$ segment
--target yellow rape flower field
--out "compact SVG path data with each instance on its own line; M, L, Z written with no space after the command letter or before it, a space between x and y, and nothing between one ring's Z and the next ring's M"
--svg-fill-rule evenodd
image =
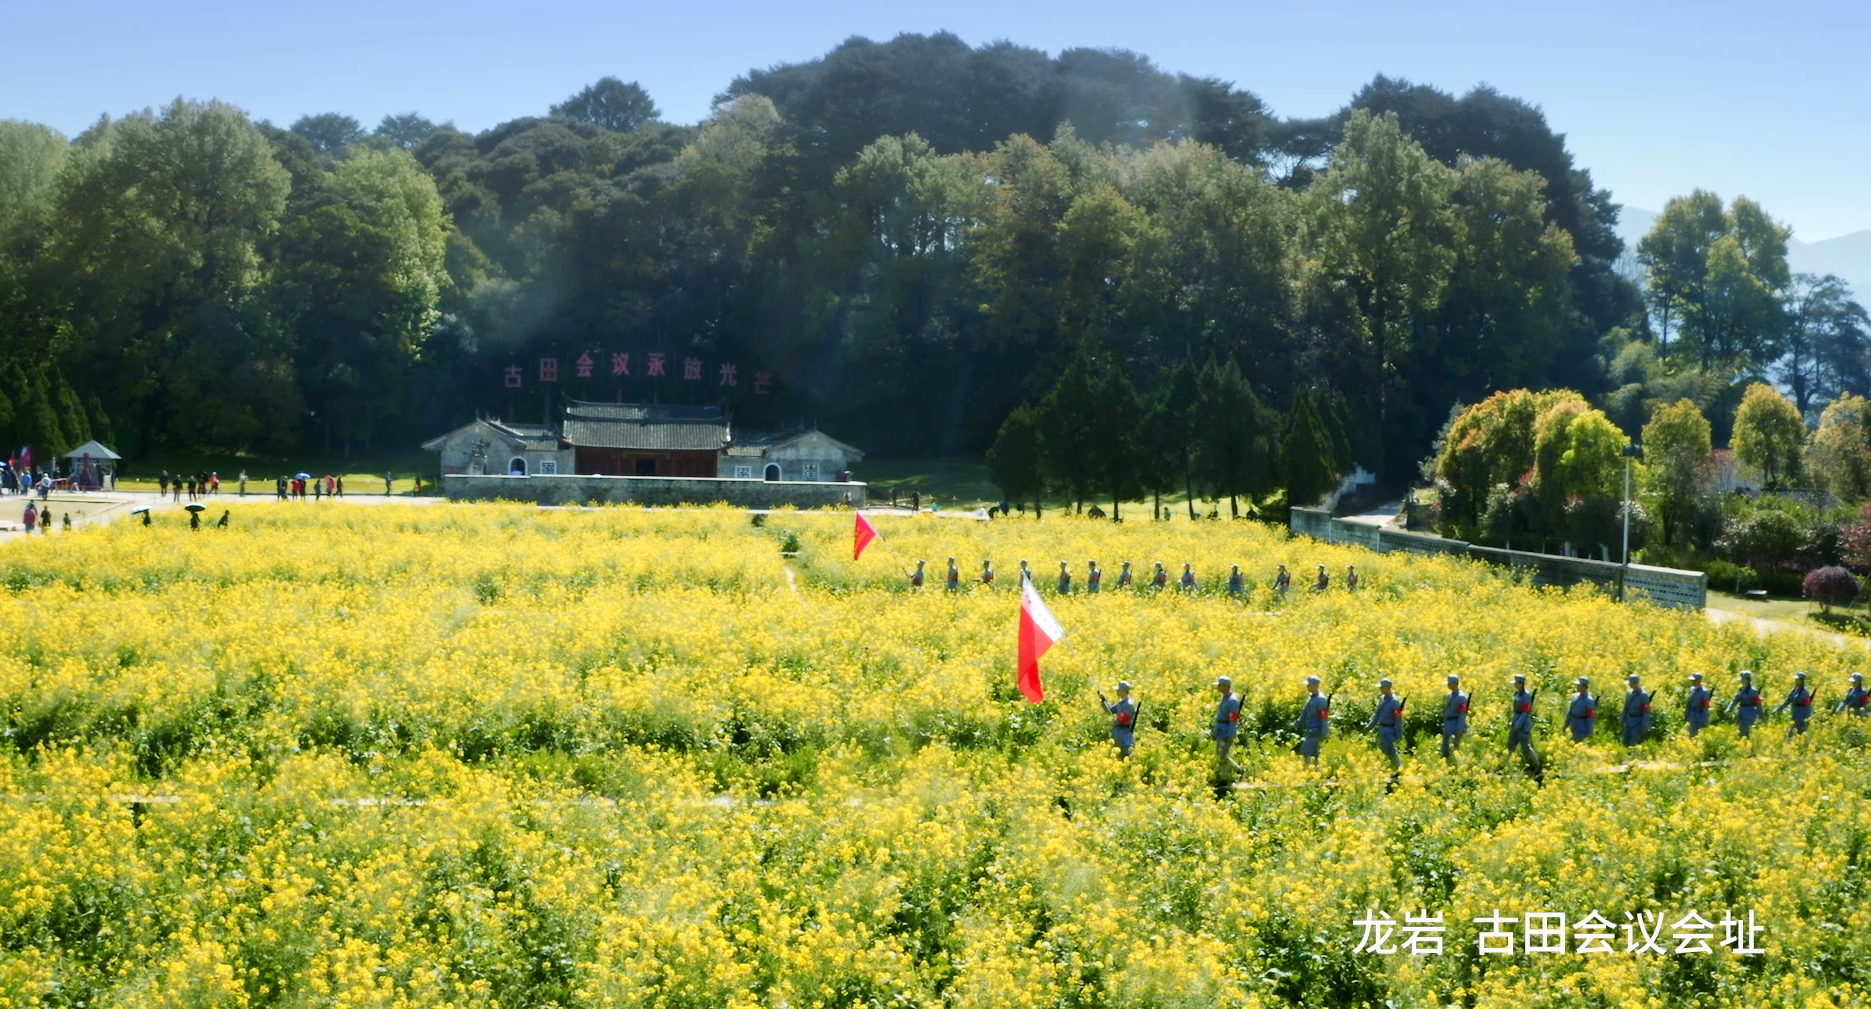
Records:
M119 525L0 546L0 1006L1154 1007L1271 1006L1848 1006L1867 1002L1871 804L1862 728L1829 710L1862 655L1816 638L1711 626L1703 616L1527 588L1467 561L1363 553L1246 524L877 518L883 539L853 563L850 514L776 512L757 527L744 512L459 506L251 508L228 530ZM1726 718L1692 741L1681 731L1682 678L1701 670L1725 702L1740 668L1755 669L1773 705L1804 669L1821 690L1813 731L1788 743L1782 715L1742 742ZM1060 560L1106 568L1104 593L1047 599L1068 634L1045 658L1046 703L1027 705L1013 687L1019 558L1049 590ZM1211 788L1213 677L1227 673L1244 696L1241 787ZM1545 775L1537 782L1504 751L1512 673L1531 675ZM1395 782L1364 726L1384 675L1410 700L1403 772ZM1528 915L1591 915L1607 922L1608 949L1528 952ZM1310 673L1337 694L1319 766L1302 766L1289 731ZM1452 671L1473 691L1473 732L1452 766L1436 753L1443 677ZM1143 706L1136 754L1118 760L1095 695L1128 678ZM1196 565L1201 594L1113 591L1120 561ZM1659 689L1653 738L1632 752L1615 739L1624 675ZM1277 562L1308 584L1314 564L1359 565L1362 589L1276 598L1266 586ZM1592 676L1604 725L1582 746L1560 739L1564 701L1577 675ZM1442 952L1399 948L1406 916L1442 916ZM1708 922L1707 953L1678 951L1689 912ZM1218 591L1232 562L1256 585L1243 599ZM930 587L909 591L900 567L929 560ZM941 590L950 554L965 574L961 593ZM1487 930L1506 933L1514 952L1481 952ZM992 591L972 581L987 556L1001 575Z

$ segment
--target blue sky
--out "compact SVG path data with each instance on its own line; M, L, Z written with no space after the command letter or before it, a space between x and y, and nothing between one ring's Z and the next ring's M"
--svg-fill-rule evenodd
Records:
M545 108L606 73L642 82L672 121L705 117L712 95L747 68L810 59L852 34L874 37L949 29L973 44L1003 38L1054 52L1077 45L1122 47L1145 53L1166 69L1222 77L1259 94L1284 116L1331 112L1378 71L1460 92L1481 81L1541 105L1577 157L1623 203L1653 209L1696 186L1752 196L1809 242L1871 227L1871 44L1871 6L1844 2L1696 3L1339 2L1023 2L864 3L811 0L777 3L416 2L335 0L306 5L217 0L67 4L18 0L0 9L0 118L28 119L74 134L104 113L119 114L180 96L221 98L284 125L306 112L342 111L370 125L386 113L412 110L474 130Z

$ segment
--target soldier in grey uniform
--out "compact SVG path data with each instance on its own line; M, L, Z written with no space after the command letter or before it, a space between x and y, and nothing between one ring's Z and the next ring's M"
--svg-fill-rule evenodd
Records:
M1534 695L1526 689L1527 679L1526 674L1517 674L1513 677L1515 690L1507 744L1509 753L1519 753L1525 756L1530 766L1537 767L1539 762L1530 742L1533 725L1533 709Z
M1320 694L1320 679L1316 676L1308 676L1305 682L1309 694L1300 715L1293 724L1293 729L1300 734L1299 752L1305 763L1316 765L1321 742L1329 733L1329 700Z
M1070 594L1072 581L1067 562L1062 560L1059 564L1058 587L1058 594L1062 596Z
M1404 701L1392 693L1393 684L1389 678L1382 678L1379 683L1380 696L1373 715L1366 729L1376 730L1379 748L1392 764L1393 771L1401 769L1397 745L1401 736Z
M925 561L918 559L914 572L910 574L909 579L910 588L919 589L924 586L925 572Z
M1704 687L1702 673L1693 673L1690 678L1691 682L1686 701L1685 721L1688 734L1692 739L1708 724L1710 707L1712 702L1712 692Z
M1580 677L1575 680L1577 691L1568 708L1567 725L1574 742L1581 742L1590 737L1594 730L1597 716L1595 698L1589 694L1589 678Z
M1735 695L1725 707L1725 712L1735 712L1740 738L1749 738L1752 727L1760 717L1761 709L1761 694L1753 685L1751 671L1744 670L1739 674L1740 684Z
M1867 691L1863 685L1863 674L1854 672L1850 677L1850 685L1842 700L1835 706L1834 713L1842 711L1854 717L1861 717L1865 715L1867 704L1871 702L1871 691Z
M1088 573L1086 583L1086 593L1091 594L1096 594L1100 592L1102 575L1096 560L1088 560Z
M1128 681L1121 681L1114 687L1119 699L1110 703L1100 691L1098 697L1103 707L1113 718L1111 737L1119 749L1121 759L1130 756L1134 748L1134 738L1135 722L1138 706L1130 699L1131 685Z
M1121 568L1117 583L1117 588L1121 590L1131 588L1133 579L1130 562L1127 560L1121 562Z
M1627 676L1628 689L1622 713L1622 741L1627 748L1639 745L1650 727L1651 695L1643 690L1639 675L1634 673Z
M1790 709L1792 718L1786 737L1789 741L1797 734L1804 734L1812 712L1813 695L1806 687L1806 674L1798 671L1795 675L1795 685L1786 698L1772 713L1776 714Z
M1241 706L1241 699L1232 692L1231 678L1220 675L1213 683L1220 697L1210 734L1216 745L1215 780L1220 783L1229 782L1243 769L1229 756L1237 735Z
M950 592L959 592L959 572L955 558L951 556L948 560L946 583L946 589Z
M1452 759L1468 729L1468 718L1469 698L1460 688L1460 676L1450 673L1447 677L1448 694L1444 709L1441 736L1441 752L1445 759Z

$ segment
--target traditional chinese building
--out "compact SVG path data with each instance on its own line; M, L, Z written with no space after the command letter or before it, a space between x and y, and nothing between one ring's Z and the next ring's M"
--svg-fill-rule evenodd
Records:
M861 451L813 428L799 427L779 432L735 432L723 407L585 402L567 399L558 425L520 425L482 418L423 444L423 448L438 453L444 485L450 476L587 476L748 480L771 482L848 482L850 468L864 457Z

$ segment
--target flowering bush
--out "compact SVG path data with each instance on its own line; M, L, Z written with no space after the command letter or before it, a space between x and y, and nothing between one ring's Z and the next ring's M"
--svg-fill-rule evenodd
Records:
M1463 560L1371 554L1240 524L879 518L882 540L853 563L848 515L778 512L757 528L741 512L455 506L317 510L256 507L229 531L121 525L8 545L0 559L11 615L0 633L0 1006L596 1006L1443 1005L1845 1005L1863 1003L1867 911L1857 869L1871 825L1857 725L1823 716L1791 743L1764 729L1742 743L1724 721L1692 740L1680 731L1681 674L1700 670L1722 689L1742 666L1776 689L1800 669L1822 685L1842 678L1853 658L1808 635L1773 637L1578 591L1531 590ZM1547 908L1572 914L1751 909L1766 926L1764 956L1476 955L1473 918ZM1040 576L1098 558L1106 591L1049 599L1068 636L1045 657L1046 703L1028 706L1013 689L1016 570L1025 557ZM1559 741L1560 702L1574 676L1590 675L1608 712L1627 672L1656 690L1655 736L1632 766L1611 733L1579 747ZM1356 919L1371 907L1441 912L1453 926L1446 954L1417 958L1357 953ZM1212 678L1221 672L1244 694L1244 787L1218 801L1208 784ZM1530 675L1545 784L1526 776L1502 745L1514 672ZM1319 768L1302 765L1285 734L1312 673L1337 697ZM1402 778L1360 733L1385 675L1408 700ZM1453 671L1472 693L1472 738L1452 765L1435 756L1443 676ZM1118 760L1093 693L1124 678L1143 703L1134 757ZM1114 591L1122 561L1195 565L1201 593ZM1360 569L1359 591L1273 593L1274 565ZM1239 598L1220 591L1232 562L1260 582ZM928 559L931 587L910 591L900 569ZM940 589L950 554L968 581L953 595ZM991 590L972 580L985 557L1002 575Z
M1804 597L1821 602L1822 609L1829 610L1832 605L1849 605L1859 595L1859 586L1855 577L1846 568L1830 566L1815 569L1806 575L1803 581Z

